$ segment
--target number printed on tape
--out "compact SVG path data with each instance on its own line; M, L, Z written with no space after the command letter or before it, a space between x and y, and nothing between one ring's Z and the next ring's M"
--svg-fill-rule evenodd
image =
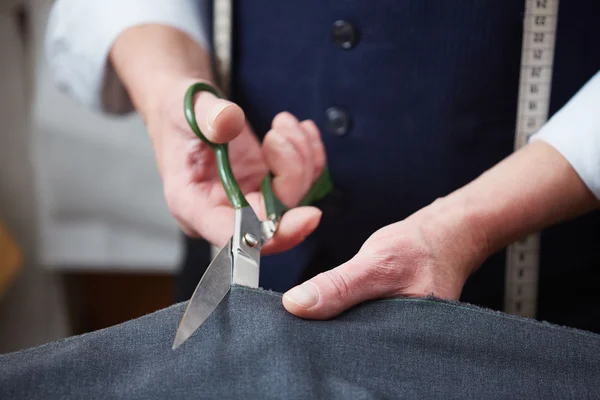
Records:
M559 0L526 0L523 36L517 118L515 137L515 150L525 146L529 140L547 121L549 110L558 9ZM504 305L505 312L526 317L535 317L537 309L537 301L539 266L540 239L537 233L511 245L507 248Z

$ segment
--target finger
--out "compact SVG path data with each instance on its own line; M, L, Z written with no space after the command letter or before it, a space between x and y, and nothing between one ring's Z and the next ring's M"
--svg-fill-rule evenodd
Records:
M300 126L296 118L288 113L279 113L273 121L273 129L265 137L262 148L265 160L274 177L272 183L274 194L288 207L293 207L299 203L312 184L314 167L314 151L308 135Z
M268 169L263 156L260 142L247 123L241 134L233 141L229 147L229 157L234 175L243 193L249 193L260 187L261 182L267 173Z
M378 278L368 275L369 268L362 263L356 257L338 267L320 274L306 282L293 288L283 295L283 305L291 313L302 318L313 319L329 319L349 308L364 301L384 296L387 290L377 284Z
M182 232L188 237L194 239L199 238L200 236L197 231L196 231L192 228L186 223L182 220L178 220L179 225Z
M301 128L307 133L308 137L313 149L314 169L312 182L314 183L318 178L321 174L326 164L326 154L325 147L322 140L319 129L315 123L311 120L305 120L300 123Z
M220 99L211 93L203 90L196 95L194 107L197 124L203 134L211 141L217 143L225 143L229 142L239 135L244 127L245 119L243 110L236 104L224 99Z
M279 224L275 235L262 250L261 254L271 254L288 250L305 240L318 226L322 213L319 209L312 207L299 207L288 211L282 218ZM204 239L217 246L221 247L230 239L233 232L234 218L234 210L229 206L220 206L211 210L209 215L203 214L192 215L187 218L182 217L177 219L192 221L192 225L186 225L186 229L193 233L198 231ZM248 201L254 210L264 210L264 203L261 195L255 192L247 196ZM266 219L264 211L258 213L257 217L261 220ZM189 209L184 215L190 215Z
M298 207L290 210L283 215L280 221L275 235L266 244L261 251L261 254L266 255L286 251L296 246L305 240L317 227L320 221L322 215L322 211L315 207ZM259 191L248 194L247 199L253 210L256 210L257 216L261 221L267 218L264 200L264 196Z
M231 237L233 233L234 219L234 210L230 205L217 206L206 213L191 212L190 209L186 214L186 220L190 222L189 227L200 234L200 236L210 243L218 247L222 247Z
M262 249L261 254L272 254L288 250L303 242L317 227L320 221L322 214L320 210L314 207L298 207L287 212L282 218L280 222L275 235Z

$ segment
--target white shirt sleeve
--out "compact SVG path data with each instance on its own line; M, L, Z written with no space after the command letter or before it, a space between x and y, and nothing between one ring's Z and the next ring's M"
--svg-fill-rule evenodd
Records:
M562 109L555 113L552 117L536 134L531 137L530 142L540 140L547 142L559 151L569 162L590 190L600 199L600 72L597 72Z
M59 88L90 108L110 112L123 112L131 110L130 101L121 83L108 61L108 54L118 35L126 29L140 24L153 23L168 25L185 32L202 47L207 48L206 19L206 0L97 0L93 1L71 0L57 0L51 10L46 31L45 52L54 81Z

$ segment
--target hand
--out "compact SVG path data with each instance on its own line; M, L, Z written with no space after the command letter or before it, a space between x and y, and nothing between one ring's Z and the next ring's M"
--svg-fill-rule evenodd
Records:
M330 318L363 301L380 298L402 296L424 297L429 295L446 299L458 299L464 284L469 275L483 260L487 250L483 236L477 234L478 230L464 218L460 207L456 207L441 199L400 222L384 227L373 234L352 259L332 270L322 273L288 292L283 296L283 304L288 311L300 317L314 319L325 319Z
M216 245L224 245L233 231L234 212L218 178L216 161L212 149L199 140L190 129L184 116L183 103L184 95L189 86L201 79L212 81L211 54L185 33L177 29L159 24L142 24L127 29L117 37L110 51L109 60L126 89L133 104L147 126L154 148L168 206L186 234L193 237L200 236ZM325 153L316 125L311 121L298 122L290 113L282 113L274 119L272 129L266 136L261 147L245 120L243 112L239 106L206 92L196 95L195 112L199 127L209 140L219 143L229 142L229 157L235 177L250 204L261 219L266 219L260 184L269 168L274 175L273 191L287 207L295 206L304 196L321 173L325 162ZM263 249L263 253L283 251L301 242L318 224L322 213L312 206L290 210L282 219L276 234Z
M261 220L266 219L264 199L260 191L260 183L269 169L275 175L272 182L274 193L288 207L296 206L320 175L325 164L325 153L318 129L312 121L299 121L289 113L281 113L274 118L271 129L265 137L262 147L244 118L244 114L240 107L233 103L216 97L207 91L197 94L195 106L196 118L200 129L209 140L218 143L229 143L229 157L235 177L250 204ZM202 237L216 245L224 245L232 234L234 211L226 195L219 178L213 150L196 137L185 120L183 109L183 99L185 91L196 79L181 79L166 86L162 102L155 112L147 116L147 125L155 149L159 170L163 180L165 196L171 213L179 222L183 231L191 237ZM298 244L315 229L322 213L315 207L299 207L289 211L282 218L276 234L263 249L263 254L286 250Z
M466 279L489 255L526 236L553 224L570 219L600 208L600 202L588 188L566 158L550 145L539 139L512 154L468 184L414 214L402 222L390 225L372 235L354 258L333 270L323 273L285 294L282 302L287 310L301 317L320 319L329 318L360 302L383 297L404 296L434 296L447 299L458 299Z

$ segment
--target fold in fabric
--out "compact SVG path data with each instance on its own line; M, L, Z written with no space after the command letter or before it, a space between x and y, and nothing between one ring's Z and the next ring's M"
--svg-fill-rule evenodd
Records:
M600 335L515 317L462 304L425 299L382 300L363 304L330 321L308 321L291 316L281 307L281 294L236 286L199 330L176 351L171 348L177 326L185 308L185 303L106 329L14 353L0 356L0 391L2 398L60 398L193 399L204 398L361 398L458 398L462 399L527 398L600 398Z

